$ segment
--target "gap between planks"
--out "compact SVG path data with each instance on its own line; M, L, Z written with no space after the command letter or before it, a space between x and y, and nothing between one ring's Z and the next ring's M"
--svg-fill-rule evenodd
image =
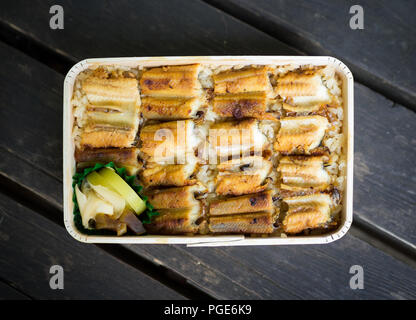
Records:
M0 300L26 300L37 300L19 288L14 284L0 277L0 287L4 286L9 289L7 289L12 295L13 296L9 299L9 297L0 296Z
M93 244L102 250L125 263L145 274L189 299L208 300L214 300L215 298L192 284L184 277L174 271L163 266L154 263L134 253L121 245L115 244ZM65 229L62 218L63 214L61 208L54 204L50 203L34 192L12 180L0 172L0 192L4 194L18 203L36 212L56 224Z
M331 52L316 44L316 42L302 37L288 27L268 20L267 18L253 14L250 10L232 5L228 5L226 1L216 0L200 0L214 8L221 11L246 24L286 44L295 48L303 55L319 55L324 56L331 55ZM372 73L350 63L348 65L354 76L355 81L369 88L388 99L394 101L411 110L416 112L416 101L411 97L407 97L406 92L401 92L400 88L389 83L384 79L373 74Z
M59 73L65 75L77 60L60 52L55 51L44 45L30 34L25 32L13 25L4 23L0 21L0 40L31 57L39 61ZM351 231L356 237L366 242L399 260L416 268L416 248L412 245L401 239L395 237L385 230L378 228L370 223L363 220L355 215ZM25 187L20 185L0 173L0 191L7 194L7 190L13 189L18 190L16 198L13 192L9 195L17 201L34 210L40 212L49 219L58 224L63 226L61 219L56 218L62 216L61 208L46 201L40 196ZM169 277L158 280L161 282L166 281L170 282L174 290L177 290L175 285L182 286L185 280L187 290L196 295L201 294L200 298L212 299L213 297L187 282L185 278L162 266L152 263L141 257L136 256L142 260L141 265L145 266L149 275L153 277L158 277L160 272L154 272L155 268L166 269L163 273ZM250 25L271 36L280 40L276 35L281 31L269 32L263 28L259 28L254 21L248 21L251 17L244 15L240 16L221 6L216 0L203 0L208 4L228 14L241 21ZM123 256L132 263L134 267L139 267L139 263L135 266L129 250L118 245L115 245L110 249L102 245L97 245L102 249L115 256L119 250L124 252L117 258L122 259ZM382 95L386 96L369 86L367 86ZM11 189L9 184L15 186ZM281 37L285 41L285 37Z

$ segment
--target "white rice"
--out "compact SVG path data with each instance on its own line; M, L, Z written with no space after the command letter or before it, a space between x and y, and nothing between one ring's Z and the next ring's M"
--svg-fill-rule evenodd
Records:
M198 78L201 84L202 88L213 88L214 84L213 85L212 73L212 69L207 67L203 67L200 72L198 76Z

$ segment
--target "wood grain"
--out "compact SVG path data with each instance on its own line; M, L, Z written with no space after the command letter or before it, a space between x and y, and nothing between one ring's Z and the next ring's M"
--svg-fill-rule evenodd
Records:
M416 21L413 14L416 9L416 2L412 1L402 0L392 2L387 0L359 2L351 0L339 0L329 1L321 0L313 1L303 0L294 2L289 0L261 0L257 1L243 0L205 0L210 4L227 12L238 18L295 47L310 55L328 55L335 56L347 64L360 82L388 96L392 99L416 110L416 82L413 72L416 67L416 61L414 57L416 53ZM364 13L364 30L351 30L350 25L350 18L354 15L349 13L351 6L358 4L362 5Z
M360 85L355 84L355 150L354 159L355 163L354 180L354 213L376 225L397 235L414 246L416 245L416 234L412 231L415 227L415 221L414 217L416 206L415 194L416 190L416 168L414 164L416 160L416 141L414 132L416 132L416 118L415 113L392 102Z

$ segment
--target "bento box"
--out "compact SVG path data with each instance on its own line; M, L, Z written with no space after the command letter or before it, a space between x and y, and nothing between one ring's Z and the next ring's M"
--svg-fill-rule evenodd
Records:
M63 103L63 148L64 220L65 226L70 235L79 241L89 243L116 243L139 244L185 244L189 246L224 246L247 245L279 245L302 244L319 244L328 243L340 239L351 227L353 212L353 177L354 109L353 76L345 64L333 57L289 56L192 56L188 57L143 57L86 59L74 65L65 77ZM243 234L231 234L215 233L186 235L174 234L163 235L155 234L117 236L113 235L90 235L80 232L75 225L73 212L74 210L72 178L76 172L77 168L74 154L76 147L73 136L74 120L74 110L71 102L77 77L85 70L99 66L118 66L128 68L145 68L190 65L193 64L208 65L212 68L223 66L237 69L241 66L261 66L265 65L284 66L308 66L312 68L320 66L329 66L334 69L340 84L343 115L341 131L343 136L342 151L344 157L342 187L342 202L336 227L321 233L312 233L292 236L284 233L258 236ZM237 116L241 116L242 109L238 109ZM231 115L236 117L235 109ZM293 81L288 84L293 86ZM220 227L225 223L221 222Z

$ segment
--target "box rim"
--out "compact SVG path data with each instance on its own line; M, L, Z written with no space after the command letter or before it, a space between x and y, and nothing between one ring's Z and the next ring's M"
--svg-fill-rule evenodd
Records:
M260 245L280 245L321 244L330 243L341 238L347 233L351 226L353 218L353 172L354 136L354 86L353 75L347 66L337 58L329 56L281 56L271 55L253 56L236 55L232 56L198 56L144 57L96 58L84 59L73 65L64 78L63 113L63 175L64 224L69 234L78 241L86 243L162 244L186 244L190 247ZM213 63L224 63L224 60L235 61L240 59L249 64L265 64L264 59L280 60L268 63L285 63L306 64L327 64L336 67L338 72L342 73L346 79L347 96L344 100L344 108L347 112L348 116L343 125L347 125L347 150L346 155L347 169L344 193L345 219L340 227L334 232L330 234L313 236L279 237L268 237L254 238L241 235L216 235L178 236L149 235L145 236L93 236L83 234L76 229L73 223L73 214L71 208L72 198L68 196L72 194L72 175L68 171L74 160L69 149L72 144L72 116L70 102L72 95L73 88L70 88L74 83L78 74L92 65L101 64L119 64L134 63L138 64L145 61L159 65L168 63L173 64L183 64L200 62L197 60L209 60Z

